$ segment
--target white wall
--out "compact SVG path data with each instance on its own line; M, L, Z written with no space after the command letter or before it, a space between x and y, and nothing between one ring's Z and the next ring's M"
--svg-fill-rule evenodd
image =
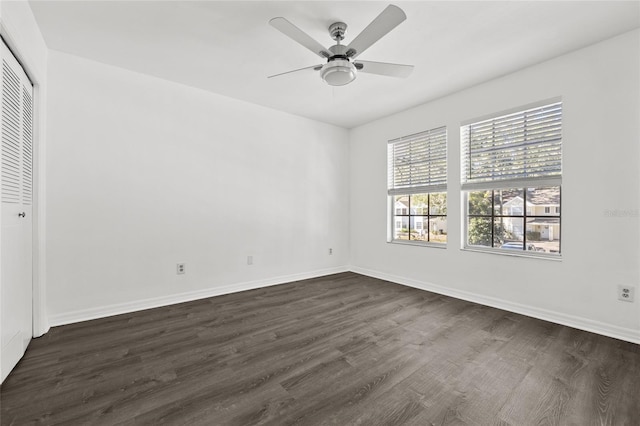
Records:
M637 30L354 129L350 134L351 234L351 265L355 271L591 330L640 342L640 297L634 304L617 301L617 284L631 284L640 288L640 220L638 216L640 183L639 143L640 135L640 32ZM561 95L563 104L562 261L556 261L481 253L461 250L462 228L460 185L460 122ZM387 243L386 152L387 140L443 125L448 127L448 181L449 241L446 250ZM607 211L615 211L624 216L609 216Z
M640 196L639 103L639 35L636 31L352 130L349 136L341 129L53 51L47 72L47 50L26 2L0 2L1 30L35 79L40 101L49 107L48 130L44 130L45 109L40 105L40 157L48 148L47 162L37 168L46 172L36 187L43 195L46 183L47 216L36 218L39 231L36 289L48 288L47 306L52 323L57 324L341 270L351 260L352 270L640 342L640 299L633 304L617 302L614 291L618 283L633 284L640 290L640 220L637 216ZM560 262L461 251L461 217L458 125L460 121L561 95L564 101L563 256ZM449 129L449 242L447 250L386 244L386 140L445 124ZM187 262L187 275L175 276L176 262ZM46 330L46 317L36 321L39 335ZM630 214L617 217L606 216L606 210ZM246 266L246 255L254 256L254 266ZM45 218L48 232L45 248L44 229Z
M48 50L28 3L24 1L0 1L0 33L9 47L25 69L34 86L34 193L33 224L34 228L33 237L33 336L39 336L45 333L49 328L46 307L46 265L45 248L46 244L45 209L44 201L46 190L43 161L47 147L46 136L47 71Z
M53 325L183 300L345 270L348 260L348 134L346 130L51 50L49 68L49 145L47 161L48 195L48 309ZM186 262L186 275L175 275L177 262ZM246 265L248 255L253 256L253 266Z

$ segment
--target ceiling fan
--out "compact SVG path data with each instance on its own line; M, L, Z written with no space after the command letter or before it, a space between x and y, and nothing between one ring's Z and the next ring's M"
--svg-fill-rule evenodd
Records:
M409 76L413 69L413 65L407 65L356 60L359 55L406 19L405 13L397 6L389 5L348 45L341 45L347 26L344 22L336 22L330 25L328 29L331 37L338 43L326 49L321 44L283 17L277 17L270 20L269 24L281 32L327 61L325 64L320 64L273 75L267 78L276 77L296 72L313 70L320 71L321 78L330 85L335 86L346 85L355 79L358 71L373 74L403 78Z

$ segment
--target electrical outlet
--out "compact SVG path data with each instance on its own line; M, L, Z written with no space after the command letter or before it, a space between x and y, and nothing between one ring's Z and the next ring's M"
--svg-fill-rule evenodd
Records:
M247 255L247 265L253 265L253 256L249 255L248 257Z
M619 285L618 288L618 300L630 302L634 302L635 291L635 287L627 285Z
M328 254L331 255L333 254L333 249L331 248L328 249Z
M185 274L186 272L186 264L184 263L179 263L177 264L176 273L179 274Z

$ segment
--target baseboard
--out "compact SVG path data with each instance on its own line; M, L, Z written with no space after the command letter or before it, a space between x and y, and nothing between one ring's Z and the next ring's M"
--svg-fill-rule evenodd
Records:
M202 299L227 294L260 288L329 275L349 271L349 269L345 266L280 276L245 282L219 287L214 287L201 290L170 295L116 304L94 308L79 310L51 316L49 322L51 326L57 326L85 321L133 312L165 306Z
M640 330L621 327L585 318L511 302L470 292L455 290L427 282L419 281L374 270L352 266L348 270L356 273L419 289L428 291L500 309L551 322L594 333L634 343L640 344Z
M191 301L227 294L260 288L349 271L399 284L456 298L552 322L634 343L640 344L640 330L626 328L584 318L507 301L474 293L452 289L427 282L419 281L374 270L353 266L343 266L246 282L165 296L88 309L74 311L49 317L50 326L57 326L117 315Z

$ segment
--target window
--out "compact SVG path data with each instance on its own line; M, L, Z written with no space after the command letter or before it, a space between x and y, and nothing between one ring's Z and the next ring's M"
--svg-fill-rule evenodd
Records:
M562 104L557 102L462 125L461 136L463 145L462 166L462 188L465 196L466 212L465 218L466 238L465 247L484 247L500 249L506 252L521 251L560 254L561 156Z
M467 192L467 246L493 247L511 250L524 250L532 252L560 253L560 215L533 216L531 210L521 208L525 205L530 205L543 200L552 200L560 202L560 186L549 187L515 188L473 191Z
M446 127L442 127L389 141L388 150L389 178L388 193L392 206L390 210L393 214L390 223L396 223L389 241L413 241L417 243L427 243L444 244L447 240L447 206L446 183L447 176L446 151Z

